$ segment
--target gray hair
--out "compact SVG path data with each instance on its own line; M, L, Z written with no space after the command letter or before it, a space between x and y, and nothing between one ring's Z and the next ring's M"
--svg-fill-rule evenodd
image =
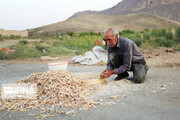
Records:
M111 30L113 37L113 39L116 35L117 33L119 39L119 34L118 30L110 27L109 27L104 30L104 34L110 29L112 29L112 32Z

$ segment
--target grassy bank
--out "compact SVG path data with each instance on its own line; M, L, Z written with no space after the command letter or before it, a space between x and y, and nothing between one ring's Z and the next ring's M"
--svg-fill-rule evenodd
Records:
M89 33L84 33L78 34L78 35L74 33L62 34L58 34L54 36L48 37L50 36L45 36L39 41L28 42L27 40L22 40L16 45L11 46L10 49L14 49L15 52L6 53L2 51L0 51L0 59L10 59L23 58L21 59L28 58L36 58L42 56L51 56L51 57L67 55L68 54L77 55L85 53L86 51L93 50L91 49L95 46L94 45L93 43L97 40L103 39L101 34L97 34L92 32L87 32Z
M42 56L50 56L54 57L57 56L61 56L69 54L76 55L82 54L90 50L94 47L94 42L97 40L102 40L104 34L92 32L84 32L77 34L79 33L71 32L65 32L67 33L62 33L51 36L43 36L40 41L36 42L38 41L29 42L26 40L22 40L16 45L14 45L9 48L14 49L15 49L15 52L7 53L0 51L0 59L11 59L22 58L20 59L29 58L36 58ZM119 32L121 37L127 37L134 41L140 48L146 49L150 49L162 47L168 47L173 48L177 50L180 50L180 27L176 27L178 28L166 29L154 29L151 31L147 29L143 30L144 31L137 32L130 30L124 30Z
M0 33L0 41L7 40L8 40L12 39L10 40L15 39L21 39L24 38L18 35L12 35L8 36L2 35Z

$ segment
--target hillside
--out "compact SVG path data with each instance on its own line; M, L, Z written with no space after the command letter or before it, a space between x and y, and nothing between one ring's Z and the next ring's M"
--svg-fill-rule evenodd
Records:
M71 16L70 18L72 18L80 16L87 14L93 14L110 15L123 15L138 12L142 12L151 13L160 16L170 19L174 21L176 21L180 22L180 14L178 12L180 9L180 0L122 0L124 1L120 2L114 6L108 9L100 11L89 11L89 10L78 12Z
M60 33L70 31L78 32L87 31L103 32L104 29L110 26L113 27L117 28L118 30L131 29L137 31L138 31L142 30L146 28L150 29L157 28L166 28L171 27L180 26L180 23L172 21L168 19L163 18L152 14L142 13L135 13L131 14L118 16L114 16L110 17L105 15L86 15L73 18L69 19L65 21L56 23L38 28L29 30L29 35L32 36L37 36L51 34Z

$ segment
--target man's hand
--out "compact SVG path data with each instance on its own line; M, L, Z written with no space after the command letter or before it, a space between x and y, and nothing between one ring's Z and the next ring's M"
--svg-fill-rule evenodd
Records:
M112 75L113 73L114 75L114 70L109 70L108 69L104 70L102 73L101 71L100 78L102 79L106 78Z

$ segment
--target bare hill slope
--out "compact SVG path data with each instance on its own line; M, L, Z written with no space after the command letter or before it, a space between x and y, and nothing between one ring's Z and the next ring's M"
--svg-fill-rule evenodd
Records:
M123 15L119 16L115 16L97 15L86 15L73 18L69 19L65 21L56 23L38 28L29 30L29 35L32 36L36 36L50 34L60 33L70 31L78 32L87 31L103 32L104 29L110 26L113 27L117 28L118 30L131 29L137 31L138 31L142 30L146 28L150 29L157 28L164 28L180 26L180 23L172 21L168 19L163 18L155 15L144 13L135 13L133 14Z
M160 16L170 19L174 21L176 21L180 22L180 16L179 12L180 8L180 0L122 0L124 1L120 2L114 6L105 10L99 11L89 11L89 10L78 12L71 16L70 18L81 16L87 14L93 14L110 15L123 15L138 12L142 12L151 13Z

